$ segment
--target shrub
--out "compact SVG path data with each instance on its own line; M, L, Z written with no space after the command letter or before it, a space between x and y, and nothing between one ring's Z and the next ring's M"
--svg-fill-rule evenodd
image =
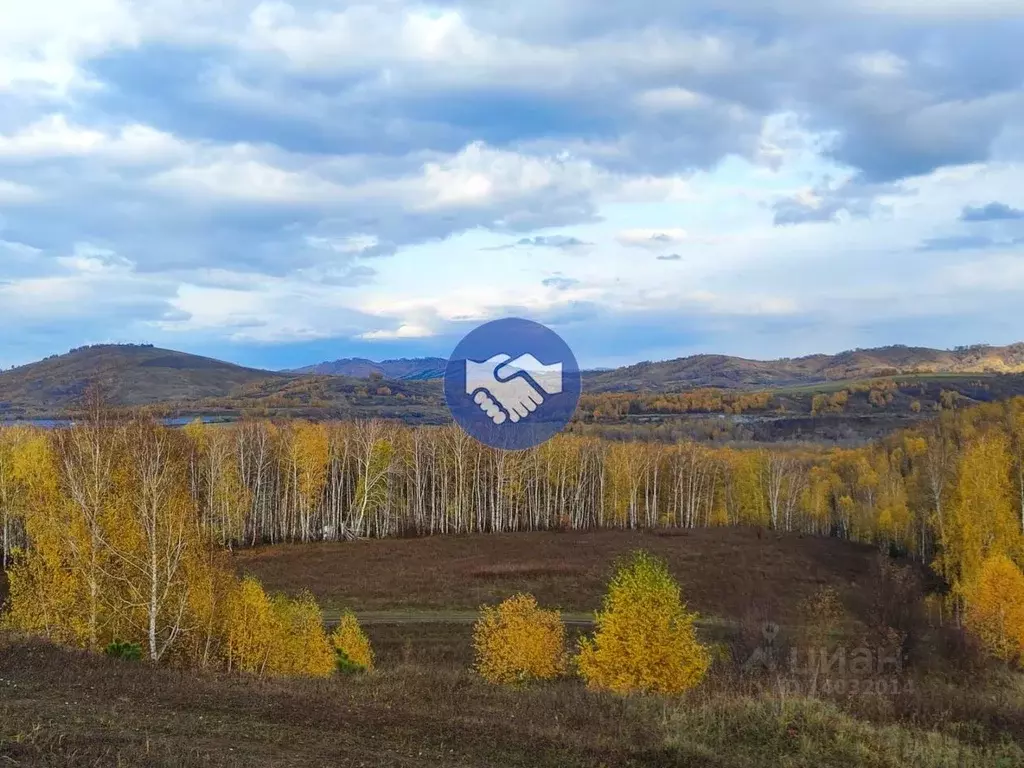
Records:
M980 640L986 651L998 658L1008 661L1024 662L1024 574L1006 555L995 555L986 559L982 565L976 581L968 590L965 617L965 624Z
M635 552L630 561L621 562L611 581L601 610L596 616L596 630L593 638L583 638L577 662L578 670L591 688L611 690L618 693L647 692L678 694L696 686L704 677L711 663L711 653L697 640L694 625L696 614L687 613L679 587L663 561L645 552Z
M501 684L521 684L529 681L551 679L566 672L565 629L558 611L541 609L531 594L517 594L496 606L484 606L474 628L475 670L489 682Z
M338 672L347 673L372 670L374 665L374 657L371 645L367 636L360 626L355 616L350 612L346 611L342 615L338 624L330 638L335 654L334 664Z
M105 647L104 651L106 655L123 660L134 661L139 661L142 657L142 646L138 643L127 642L116 639Z

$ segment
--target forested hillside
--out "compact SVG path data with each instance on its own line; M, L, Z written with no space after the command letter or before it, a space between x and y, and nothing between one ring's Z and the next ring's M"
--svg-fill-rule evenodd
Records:
M897 345L873 349L852 350L833 355L814 355L798 358L763 361L720 355L699 355L660 362L645 362L612 370L585 374L585 389L589 392L632 391L676 392L695 387L763 389L910 374L965 373L1007 373L1024 372L1024 343L1001 347L982 345L944 350Z
M244 385L259 381L285 379L284 375L240 366L210 358L144 345L97 345L75 349L66 354L52 357L0 373L0 417L56 416L74 408L90 384L102 386L110 403L130 406L162 402L180 403L208 397L224 396Z
M303 374L336 375L366 379L375 374L387 379L406 380L425 380L443 378L447 362L444 358L428 357L430 358L390 359L378 362L361 358L346 358L307 366L296 369L292 372Z

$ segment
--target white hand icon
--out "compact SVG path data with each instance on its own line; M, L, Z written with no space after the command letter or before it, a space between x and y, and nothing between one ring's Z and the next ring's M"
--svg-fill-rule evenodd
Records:
M514 423L525 417L544 402L543 397L522 373L523 369L516 366L522 357L507 366L502 365L510 360L510 356L506 354L498 354L481 363L466 359L466 394L474 394L474 401L496 425L502 424L507 418ZM500 379L501 375L508 376L504 380Z

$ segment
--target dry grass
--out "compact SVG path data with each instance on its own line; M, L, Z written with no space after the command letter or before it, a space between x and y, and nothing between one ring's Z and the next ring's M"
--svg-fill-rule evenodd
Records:
M1007 684L997 690L978 680L967 688L926 687L905 699L825 701L757 693L750 682L724 676L714 678L686 699L620 698L586 691L578 681L566 680L514 690L486 685L452 660L389 657L379 673L321 681L295 680L262 681L241 676L192 673L61 649L39 642L0 639L0 766L245 766L309 766L436 767L709 766L745 768L784 765L800 768L987 766L1016 767L1024 763L1021 739L1024 695Z

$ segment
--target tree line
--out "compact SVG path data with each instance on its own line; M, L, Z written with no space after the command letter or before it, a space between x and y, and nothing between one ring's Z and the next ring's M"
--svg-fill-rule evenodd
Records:
M1024 556L1024 397L1002 403L944 411L928 422L860 448L717 448L694 443L617 442L566 433L526 452L501 452L480 445L456 427L410 427L380 420L322 423L251 420L231 425L191 424L181 429L163 427L140 414L117 414L95 406L71 427L47 431L20 426L0 429L0 521L5 568L26 547L85 553L124 551L119 567L146 575L146 590L130 600L158 614L157 602L176 600L166 585L193 567L203 548L190 542L206 539L222 547L374 537L550 530L746 525L870 542L934 566L958 601L989 555L1004 555L1020 566ZM102 599L99 577L86 584L85 601L94 604Z

